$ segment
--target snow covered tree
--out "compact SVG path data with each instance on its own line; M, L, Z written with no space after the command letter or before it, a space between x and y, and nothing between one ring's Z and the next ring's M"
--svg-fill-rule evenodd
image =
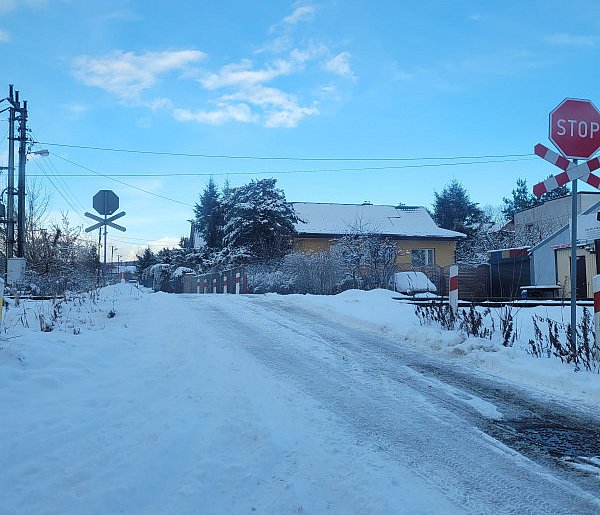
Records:
M92 241L81 237L82 227L75 227L71 225L66 214L63 214L61 223L52 225L49 229L41 229L31 232L34 236L26 249L27 255L27 270L25 279L32 289L42 293L62 294L66 289L78 291L85 290L95 286L95 273L99 266L99 261L96 247Z
M139 278L144 271L153 265L157 263L157 258L148 246L141 255L136 255L137 261L135 265L136 267L136 272Z
M200 202L194 206L194 222L200 233L204 241L205 246L211 249L220 249L222 246L222 237L223 215L221 207L220 196L212 177L211 177L200 199Z
M253 261L259 262L282 257L290 250L295 229L294 225L298 220L292 206L286 201L284 192L276 187L276 179L254 180L241 187L227 189L221 202L224 216L223 239L224 247L223 251L230 263L239 263Z
M479 208L478 204L472 201L463 186L458 181L453 180L443 189L441 193L434 192L435 199L433 207L433 218L437 225L443 228L463 233L469 235L473 235L477 230L480 224L485 221L485 216L483 210Z

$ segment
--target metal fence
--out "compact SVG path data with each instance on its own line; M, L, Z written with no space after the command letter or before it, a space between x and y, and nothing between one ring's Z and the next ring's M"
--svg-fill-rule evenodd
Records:
M201 294L216 293L222 294L226 293L239 294L243 294L248 293L248 282L246 273L243 267L240 267L218 272L199 274L185 274L183 284L183 293L197 293Z

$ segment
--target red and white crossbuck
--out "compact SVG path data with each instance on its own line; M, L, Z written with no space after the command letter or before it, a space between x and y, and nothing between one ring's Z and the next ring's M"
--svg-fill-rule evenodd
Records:
M600 169L600 159L596 157L577 165L567 159L563 156L549 149L541 144L537 144L534 148L535 154L564 171L543 181L533 186L533 193L538 197L570 182L574 180L580 179L596 188L600 189L600 177L591 172Z

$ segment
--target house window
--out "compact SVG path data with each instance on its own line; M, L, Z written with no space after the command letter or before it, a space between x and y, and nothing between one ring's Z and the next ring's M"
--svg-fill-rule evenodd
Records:
M413 249L411 252L411 262L413 267L420 267L431 266L435 264L435 256L434 249Z

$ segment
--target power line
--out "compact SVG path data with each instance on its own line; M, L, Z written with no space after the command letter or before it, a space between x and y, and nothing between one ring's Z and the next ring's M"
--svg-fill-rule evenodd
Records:
M351 167L316 169L303 169L260 171L236 171L214 172L175 172L141 173L101 174L94 172L107 178L122 177L187 177L245 175L279 175L296 174L319 173L375 171L444 167L465 165L465 166L503 163L510 162L516 162L534 160L534 156L525 158L505 159L478 161L465 161L457 162L412 164L393 166L367 167ZM90 177L86 174L61 174L62 177ZM56 154L50 153L66 161L72 162ZM76 165L86 169L88 168L80 165Z
M35 141L34 143L46 146L52 146L78 149L148 155L155 155L177 157L188 157L218 159L243 160L278 161L345 161L349 162L356 161L406 161L447 160L480 159L494 159L515 158L532 157L533 153L519 154L485 155L471 156L442 156L436 157L432 156L420 157L304 157L282 156L265 156L214 154L157 151L119 148L103 147L45 142Z
M127 183L105 174L96 171L90 168L70 160L52 152L50 154L71 164L78 167L90 172L94 174L108 179L131 188L156 197L176 203L190 207L194 207L193 205L155 193L149 191Z

